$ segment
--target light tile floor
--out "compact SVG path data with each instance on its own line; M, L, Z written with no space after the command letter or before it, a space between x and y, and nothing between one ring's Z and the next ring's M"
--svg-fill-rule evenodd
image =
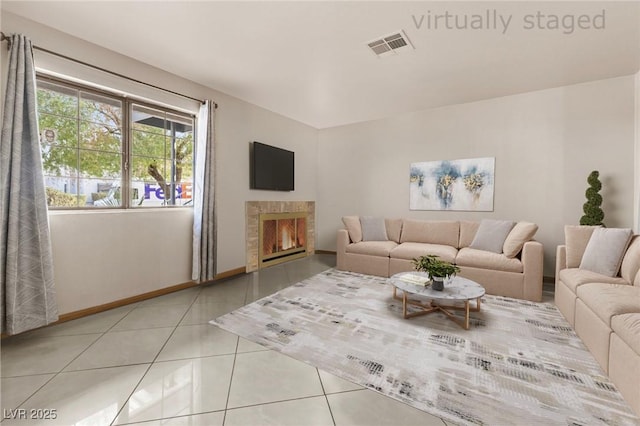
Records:
M208 324L211 320L336 265L334 255L316 255L208 285L189 289L5 339L1 348L1 385L2 425L27 425L37 423L30 414L47 414L47 410L55 410L57 419L39 421L44 425L207 425L338 425L447 425L443 420L241 338ZM25 413L26 419L12 418Z

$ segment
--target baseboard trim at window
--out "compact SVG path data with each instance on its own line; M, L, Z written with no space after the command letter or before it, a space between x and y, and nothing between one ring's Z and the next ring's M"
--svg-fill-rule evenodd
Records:
M239 275L246 273L246 269L245 267L242 267L238 268L223 272L215 275L214 282L220 280Z
M80 318L97 313L139 302L175 292L200 285L206 283L199 283L191 281L146 293L97 306L61 315L56 323L50 324L52 325ZM245 273L245 268L242 267L216 274L213 282Z
M142 294L96 306L60 315L58 321L49 325L53 325L84 317L116 308L139 302L178 291L197 286L198 283L191 281Z
M199 283L192 281L156 290L146 293L118 300L104 304L64 314L60 315L58 321L52 323L45 327L55 325L113 309L153 298L189 288L197 286L205 283ZM212 282L243 274L245 273L245 266L217 274ZM2 339L11 337L3 333L1 336Z
M316 254L321 254L336 255L336 251L324 250L317 250L316 248L315 253Z

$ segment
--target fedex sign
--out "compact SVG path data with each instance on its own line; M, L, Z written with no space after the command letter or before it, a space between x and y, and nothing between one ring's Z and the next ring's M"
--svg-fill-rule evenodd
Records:
M144 199L151 199L152 193L156 199L163 200L165 199L164 189L160 186L156 184L145 183L144 188ZM181 183L176 185L175 190L175 198L178 199L183 199L183 200L192 198L192 183Z

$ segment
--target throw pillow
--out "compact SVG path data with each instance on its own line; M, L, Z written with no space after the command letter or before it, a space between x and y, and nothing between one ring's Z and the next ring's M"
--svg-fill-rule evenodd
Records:
M632 230L627 228L597 228L593 232L584 252L579 268L588 270L610 277L615 277L618 273L625 252L632 236Z
M387 234L388 239L397 243L400 243L400 239L403 222L403 219L385 219L386 228Z
M480 222L474 221L460 221L460 226L459 241L458 248L469 247L473 240L476 234L480 224Z
M522 250L524 243L531 240L538 230L538 226L536 224L527 222L518 222L509 233L505 241L504 240L503 251L504 255L509 258L514 258Z
M640 269L640 235L636 235L632 237L623 257L620 268L620 276L628 282L633 283L635 277L637 276Z
M360 220L358 216L343 216L342 220L348 232L350 239L353 243L357 243L362 241L362 230Z
M362 241L388 241L384 218L378 217L364 216L360 218L362 230Z
M504 243L509 233L514 226L514 222L510 221L497 220L483 219L469 248L494 252L499 254L503 252Z
M567 268L578 268L581 262L585 250L593 231L600 226L567 225L566 225L564 230L565 232L566 258L566 264Z

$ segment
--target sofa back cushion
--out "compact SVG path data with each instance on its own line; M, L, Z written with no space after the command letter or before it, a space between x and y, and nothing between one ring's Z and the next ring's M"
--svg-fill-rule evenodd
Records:
M599 228L594 230L588 243L582 258L579 268L589 270L609 277L613 277L617 276L621 266L622 260L632 235L632 230L627 228Z
M625 279L628 282L633 284L634 280L640 269L640 235L635 235L632 239L623 258L620 273L621 271L621 277Z
M460 226L458 221L425 221L405 219L403 223L400 242L417 242L424 243L448 245L453 247L457 247L459 239L459 234Z
M386 229L388 239L397 243L400 243L401 233L403 223L403 219L399 218L397 219L385 219Z
M584 252L594 230L600 227L598 226L565 225L566 262L567 268L579 268Z
M531 240L538 230L538 226L536 224L527 222L518 222L509 233L503 244L503 252L506 257L511 258L516 257L523 247L526 242Z
M343 216L342 220L348 232L351 242L357 243L362 241L362 232L360 220L359 216Z
M458 248L468 247L472 242L480 225L480 221L460 221L460 234Z

